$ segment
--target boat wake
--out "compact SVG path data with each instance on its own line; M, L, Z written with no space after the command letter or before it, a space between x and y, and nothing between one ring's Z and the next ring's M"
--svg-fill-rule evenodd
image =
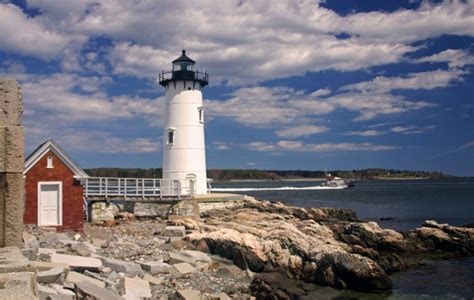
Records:
M282 187L272 187L252 188L248 187L240 188L211 188L211 192L237 192L258 191L280 191L301 190L329 190L342 189L345 187L341 187L319 186L297 187L289 186L286 186Z

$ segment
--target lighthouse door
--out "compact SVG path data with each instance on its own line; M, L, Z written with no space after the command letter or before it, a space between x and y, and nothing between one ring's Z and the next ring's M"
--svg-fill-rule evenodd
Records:
M190 196L194 195L196 191L196 175L192 173L186 175L186 185L190 186L189 187L189 192Z

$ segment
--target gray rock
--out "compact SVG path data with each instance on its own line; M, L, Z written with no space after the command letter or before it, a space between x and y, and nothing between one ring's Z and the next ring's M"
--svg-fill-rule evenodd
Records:
M37 279L38 283L42 283L47 284L55 283L62 284L64 281L67 275L63 267L55 267L45 271L41 271L37 273Z
M135 276L143 274L143 271L139 264L132 262L128 262L111 258L100 257L104 266L109 267L113 270L117 272L122 272L130 276Z
M17 300L38 299L37 285L34 272L14 272L10 273L0 274L0 281L2 284L2 288L0 288L0 299Z
M132 278L126 277L124 281L125 285L125 299L130 300L151 298L152 297L149 282L145 280L141 279L137 277L136 278Z
M36 237L33 235L27 232L23 232L23 235L22 235L25 249L26 248L37 248L39 247L39 243Z
M150 262L146 262L140 263L142 269L152 274L166 273L170 273L170 271L174 268L169 264L165 263L161 261L148 261Z
M204 253L199 251L187 250L182 250L181 253L188 257L192 258L195 261L205 262L208 263L212 262L212 260L208 255Z
M76 289L78 294L83 297L88 297L88 299L93 299L100 300L104 299L111 300L118 300L122 299L120 296L107 290L104 288L99 287L88 281L81 281L77 283L76 284Z
M78 282L87 281L99 287L104 288L106 284L102 281L92 278L88 276L83 275L83 274L72 271L67 275L66 280L66 282L77 284Z
M178 252L169 252L169 260L167 260L171 263L175 263L186 262L194 265L198 262L195 258L182 254Z
M145 280L149 282L151 284L157 285L161 285L163 281L159 278L151 275L149 274L145 274L143 278L143 280Z
M68 236L64 233L50 232L48 232L44 234L44 235L40 240L39 242L41 246L51 247L53 248L60 247L67 243L71 242L71 241Z
M163 236L170 237L184 237L186 234L185 227L183 226L166 226L163 232Z
M71 269L78 270L83 270L100 271L103 265L100 259L94 258L79 256L54 253L51 257L51 263L63 263L68 265Z
M173 264L173 266L177 272L181 275L190 274L197 270L190 264L185 262L184 262L182 263Z
M72 244L71 249L78 253L79 255L84 256L91 256L91 254L96 253L96 249L95 246L89 243L85 242L80 242Z
M56 289L46 286L40 285L38 285L38 290L40 299L47 299L50 297L48 296L57 295L58 293L56 290Z
M185 289L181 290L178 290L176 295L176 299L181 300L200 300L202 299L201 294L199 291L190 289Z

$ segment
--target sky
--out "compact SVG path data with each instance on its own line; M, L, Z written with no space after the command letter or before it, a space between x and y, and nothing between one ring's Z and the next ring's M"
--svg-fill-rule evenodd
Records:
M158 73L171 69L171 61L179 56L182 48L197 62L197 68L210 73L210 85L204 89L206 124L207 166L212 168L299 169L305 170L383 168L440 171L453 175L474 176L474 1L409 1L327 0L184 1L109 0L93 1L36 0L8 1L0 0L0 76L18 79L23 92L26 155L47 138L53 138L83 167L161 167L164 102L164 91L158 82Z

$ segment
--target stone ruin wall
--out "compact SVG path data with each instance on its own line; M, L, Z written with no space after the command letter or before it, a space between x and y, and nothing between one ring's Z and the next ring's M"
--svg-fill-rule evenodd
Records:
M23 105L21 92L19 84L13 79L0 79L0 247L13 246L20 246L23 228L24 198L24 180L23 176L24 162L24 133L21 125L23 112Z

